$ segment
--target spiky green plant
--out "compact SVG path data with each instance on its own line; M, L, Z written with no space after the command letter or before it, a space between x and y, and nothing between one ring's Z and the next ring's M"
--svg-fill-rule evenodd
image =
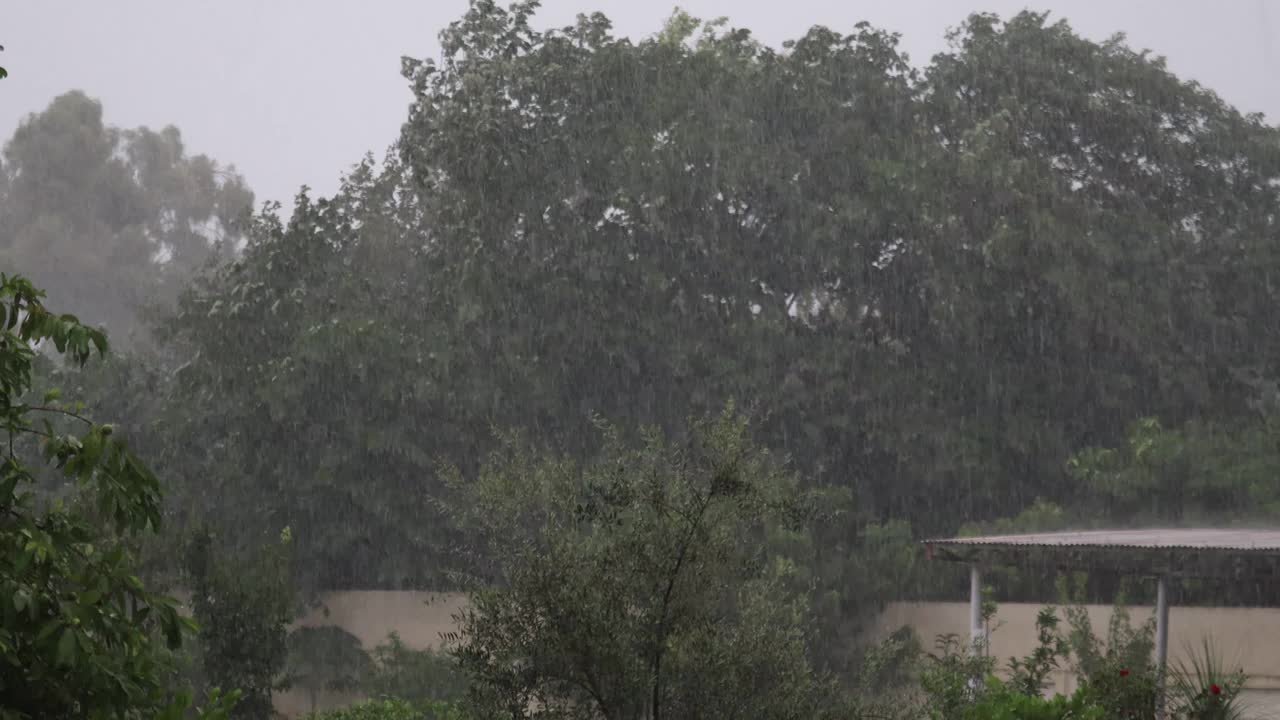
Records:
M1247 678L1241 668L1228 669L1215 649L1211 639L1205 638L1199 651L1188 648L1188 661L1178 663L1169 675L1167 702L1172 717L1187 720L1238 720L1243 717L1244 710L1239 695Z

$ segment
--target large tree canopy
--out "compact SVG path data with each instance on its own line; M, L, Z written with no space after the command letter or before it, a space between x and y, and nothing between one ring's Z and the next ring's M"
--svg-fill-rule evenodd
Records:
M0 264L24 273L84 312L86 322L105 325L115 336L131 343L145 337L146 311L156 305L168 308L196 269L233 250L239 240L234 221L252 208L253 197L238 174L203 155L187 155L178 128L124 130L104 124L102 105L77 90L55 98L46 110L26 118L4 148L0 176Z
M493 444L490 427L523 427L531 441L583 458L599 450L591 415L681 436L691 418L734 403L751 417L754 436L833 501L805 556L833 653L858 612L891 595L928 590L908 564L911 533L939 533L1043 508L1121 509L1147 479L1113 457L1089 479L1067 461L1089 447L1121 445L1134 418L1156 415L1175 429L1192 418L1230 428L1261 426L1264 394L1276 380L1280 334L1267 315L1276 303L1280 133L1116 39L1096 44L1043 15L973 16L954 33L950 49L914 71L891 35L863 25L846 34L819 27L780 49L765 48L744 31L676 15L660 34L638 41L616 37L598 13L563 29L534 30L535 2L505 8L480 0L442 34L441 60L404 62L415 97L395 152L385 166L359 165L333 199L300 198L288 223L260 215L240 260L203 278L165 328L184 358L164 409L172 472L189 479L180 506L232 519L240 537L261 540L292 527L298 575L312 587L437 586L458 532L437 510L440 459L473 473ZM1170 492L1156 514L1173 519L1202 498Z

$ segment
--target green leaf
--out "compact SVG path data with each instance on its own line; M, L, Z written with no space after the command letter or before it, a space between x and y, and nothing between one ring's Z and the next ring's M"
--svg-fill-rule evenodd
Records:
M20 551L17 559L14 564L14 572L19 575L26 571L34 559L34 551L27 547Z
M49 388L44 394L44 398L43 400L44 404L49 404L58 400L62 394L59 388Z
M70 665L75 661L76 645L76 634L73 628L67 626L63 631L58 642L56 654L56 664L65 666Z
M179 622L175 614L166 613L163 630L165 637L167 647L171 650L177 650L182 646L183 624Z
M103 450L104 436L99 426L94 426L83 436L80 462L78 473L81 480L88 480L97 468Z
M37 634L35 639L36 643L42 642L48 638L63 625L57 620L52 620L45 623Z
M0 480L0 501L13 497L14 491L19 480L20 476L16 473L11 473Z

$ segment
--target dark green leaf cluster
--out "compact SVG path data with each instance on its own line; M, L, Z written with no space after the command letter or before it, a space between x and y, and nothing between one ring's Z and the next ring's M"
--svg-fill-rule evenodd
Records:
M279 544L258 549L253 555L227 557L216 553L214 540L206 531L192 537L186 550L186 568L194 617L199 623L199 668L206 686L238 688L242 696L230 715L238 720L270 720L276 716L271 695L276 688L298 679L285 674L288 651L288 626L297 613L287 562L288 536L286 532Z

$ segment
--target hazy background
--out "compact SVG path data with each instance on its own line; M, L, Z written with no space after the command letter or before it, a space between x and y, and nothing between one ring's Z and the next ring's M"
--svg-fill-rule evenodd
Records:
M22 116L43 109L53 97L75 87L102 101L108 123L122 127L178 125L191 152L203 152L240 169L260 200L288 200L304 182L325 195L336 187L340 172L371 150L380 155L396 136L411 95L399 74L399 56L436 57L438 32L465 11L467 0L367 0L361 3L290 0L221 0L215 3L190 0L3 0L3 63L11 72L0 93L0 137L9 138ZM845 32L860 20L903 33L903 46L918 66L945 46L944 33L971 11L985 9L1007 16L1025 8L1050 10L1090 38L1101 39L1117 31L1127 32L1131 45L1165 55L1175 74L1200 81L1243 110L1264 112L1273 124L1280 115L1280 7L1268 0L1092 0L1021 2L1005 0L965 3L943 0L850 1L844 0L686 0L679 5L700 18L728 16L734 25L747 27L769 45L802 35L815 21ZM536 22L539 27L568 25L578 12L603 11L614 20L616 33L639 38L657 31L676 3L623 0L546 0Z

